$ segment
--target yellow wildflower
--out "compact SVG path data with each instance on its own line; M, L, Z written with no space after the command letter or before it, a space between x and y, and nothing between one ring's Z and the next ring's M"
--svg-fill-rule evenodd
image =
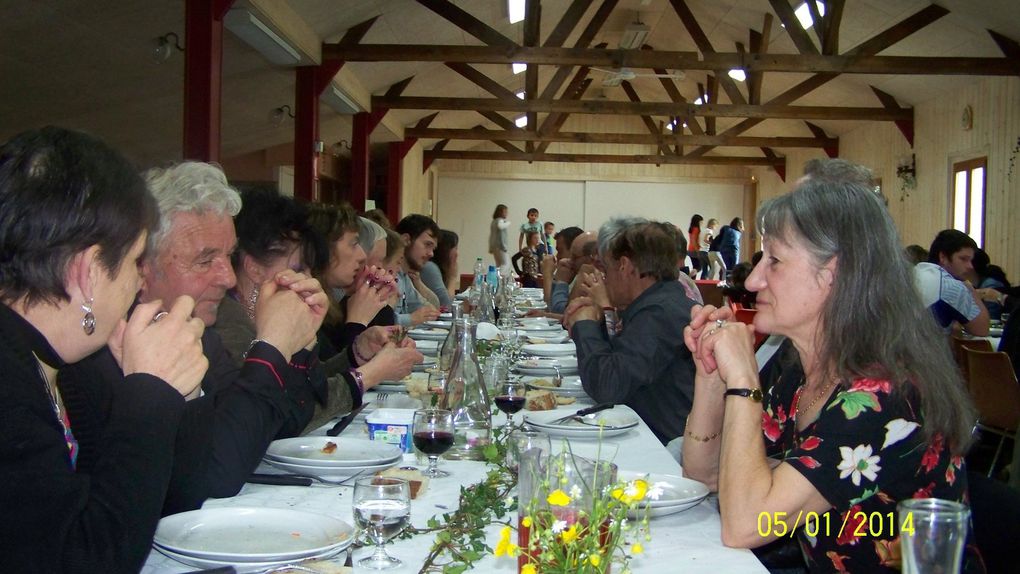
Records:
M505 554L512 557L513 556L511 547L517 547L510 542L511 529L509 526L505 526L501 530L500 539L494 550L494 556L499 557Z
M598 567L600 563L600 559L601 560L599 555L590 555L587 560L590 565L594 567Z
M641 479L636 479L631 485L628 491L633 490L632 495L633 500L642 500L646 496L648 489L648 485L646 481Z
M565 506L571 502L571 498L563 491L558 489L548 495L547 500L548 504L555 506Z
M639 554L643 553L643 546L639 543L634 543L631 547L631 552L636 555Z
M536 574L536 568L533 564L529 563L521 566L520 574Z
M568 544L572 542L577 539L578 535L578 526L576 522L566 530L562 532L561 537L564 543Z
M530 528L532 525L532 519L529 517L524 517L522 520L522 525L526 528Z

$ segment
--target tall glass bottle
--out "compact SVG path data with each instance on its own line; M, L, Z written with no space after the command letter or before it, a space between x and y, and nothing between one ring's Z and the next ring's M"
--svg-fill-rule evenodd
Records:
M494 313L493 286L485 281L481 286L481 294L477 307L472 314L477 323L486 322L495 324L496 318Z
M458 343L447 381L447 389L444 408L452 411L454 420L454 445L444 456L449 459L458 460L485 460L483 449L489 444L491 429L491 408L482 373L475 350L475 339L476 325L466 318L458 321L457 326Z
M450 369L457 347L458 338L457 337L458 326L462 315L460 302L454 301L451 306L452 318L453 320L447 337L443 342L439 352L438 366L441 371L448 373Z

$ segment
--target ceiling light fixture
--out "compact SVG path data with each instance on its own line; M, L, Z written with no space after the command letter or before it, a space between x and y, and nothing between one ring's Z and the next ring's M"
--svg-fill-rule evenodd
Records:
M523 72L527 70L527 63L518 63L514 62L516 63L512 63L512 70L515 75Z
M746 79L746 74L744 70L739 68L735 68L737 69L732 69L728 71L728 76L733 79L740 82L744 82Z
M301 62L301 54L290 44L246 8L241 7L229 10L223 20L224 26L234 34L265 57L271 63L284 66L295 66Z
M335 111L340 114L349 115L358 113L364 111L354 100L351 96L339 88L335 84L331 84L330 87L325 90L320 98L322 102L326 104Z
M619 45L620 49L640 49L644 44L650 33L650 27L638 20L627 25L622 34Z
M513 24L524 20L525 16L525 0L507 0L508 14L510 23Z
M695 99L693 103L696 105L701 105L705 102L703 102L703 98L699 96L699 97Z
M179 37L175 32L170 32L159 37L155 41L155 46L152 54L153 58L158 64L168 60L173 55L175 47L177 51L183 52L184 50L180 43Z
M523 128L527 126L527 118L526 114L521 116L517 117L514 122L517 127L519 128Z
M292 119L295 117L292 108L288 105L284 105L273 109L270 113L270 122L275 126L279 127L285 122L288 117Z
M526 93L524 90L523 90L516 92L517 99L518 98L523 100L524 98L525 100Z
M813 20L810 8L806 1L795 10L795 15L803 29L809 29L813 24ZM825 7L824 3L818 0L815 0L816 7L820 16L825 16Z

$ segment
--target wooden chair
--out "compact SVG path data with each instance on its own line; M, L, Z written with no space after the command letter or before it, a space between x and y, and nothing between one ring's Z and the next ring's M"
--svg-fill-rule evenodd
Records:
M970 392L978 412L978 428L999 435L1001 439L992 460L988 476L992 475L1006 438L1015 439L1017 427L1020 422L1020 388L1009 357L1006 353L980 351L964 347L970 382Z
M748 325L753 325L754 320L757 310L755 309L740 308L735 311L735 319L738 321ZM768 334L755 331L755 338L754 347L756 351L764 342L768 338Z
M712 305L718 308L722 308L725 304L723 293L721 288L715 283L696 281L696 285L702 296L703 301L707 305Z
M990 342L986 339L981 338L975 339L966 339L953 335L950 340L953 356L960 370L963 379L968 388L970 387L970 378L967 357L963 349L970 349L985 352L991 352L995 351Z

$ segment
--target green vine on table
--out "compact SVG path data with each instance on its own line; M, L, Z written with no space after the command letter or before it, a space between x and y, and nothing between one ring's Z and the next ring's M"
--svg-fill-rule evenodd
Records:
M473 485L461 488L457 509L428 519L426 528L408 527L399 537L403 539L422 534L436 533L436 538L419 573L440 572L444 574L459 574L473 567L476 562L493 551L485 542L485 529L491 525L510 525L509 515L517 509L517 503L512 495L517 485L517 472L506 464L506 452L507 440L511 432L520 427L510 426L492 429L492 441L485 449L486 464L490 467L485 479Z

